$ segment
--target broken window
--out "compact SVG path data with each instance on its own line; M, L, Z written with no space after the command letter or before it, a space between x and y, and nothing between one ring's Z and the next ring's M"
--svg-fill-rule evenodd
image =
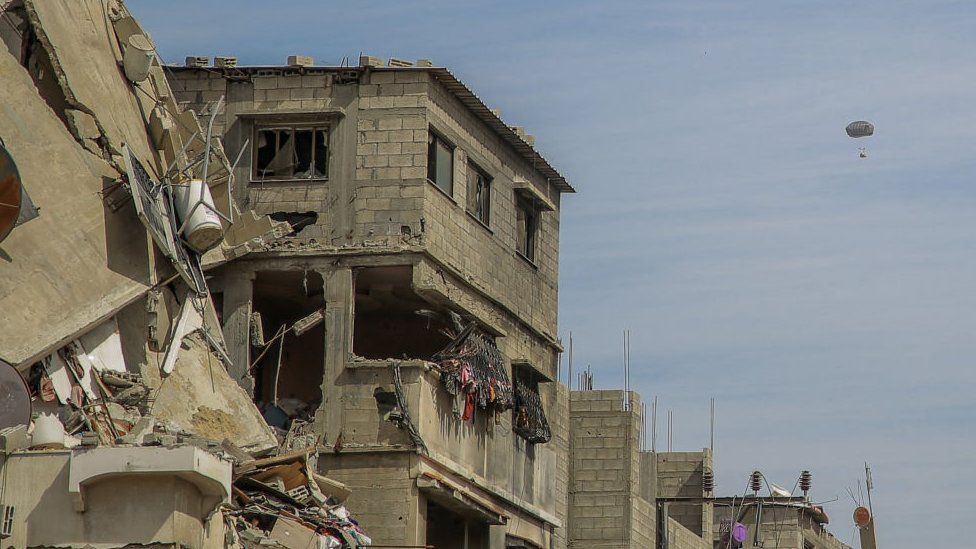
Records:
M448 325L448 318L436 307L419 296L412 288L412 268L408 266L362 268L356 271L355 285L356 289L353 351L355 355L368 359L409 358L428 360L451 341L442 332Z
M516 230L516 249L518 253L531 262L535 262L535 255L537 240L539 216L539 210L531 201L521 195L516 197L516 211L517 215Z
M513 363L514 405L512 411L512 430L519 436L531 443L545 443L551 441L551 431L545 415L539 392L539 383L545 380L536 370L526 363Z
M328 179L329 145L329 129L325 126L275 126L273 127L260 127L255 130L255 154L253 176L254 181L300 179Z
M454 146L449 143L440 136L432 131L430 131L428 141L428 162L427 179L447 194L453 197L453 160Z
M473 163L469 161L467 173L467 207L469 212L476 218L487 226L490 220L490 199L492 178L483 170Z

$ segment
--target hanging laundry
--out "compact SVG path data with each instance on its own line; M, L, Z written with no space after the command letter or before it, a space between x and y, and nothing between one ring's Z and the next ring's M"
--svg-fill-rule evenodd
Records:
M504 358L491 338L476 329L476 324L472 322L459 331L448 346L435 356L441 375L441 379L448 393L456 399L455 415L459 406L458 400L463 396L464 404L460 418L465 421L473 419L476 408L490 412L499 412L512 408L514 400L512 385L507 375Z

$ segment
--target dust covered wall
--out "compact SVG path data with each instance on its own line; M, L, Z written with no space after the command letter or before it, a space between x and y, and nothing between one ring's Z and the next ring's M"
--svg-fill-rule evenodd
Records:
M423 545L425 538L426 524L421 512L423 501L411 472L415 467L416 455L408 452L392 452L369 454L351 453L323 454L319 460L319 473L355 488L345 504L375 543L385 545Z
M548 183L489 128L477 119L427 71L414 70L352 71L352 77L337 69L249 69L245 76L226 77L217 69L172 68L170 79L174 91L182 106L200 111L226 93L227 104L219 115L228 157L235 158L245 143L250 142L235 173L246 195L239 198L260 213L315 211L319 218L292 239L304 254L318 249L327 254L343 245L345 251L423 251L450 270L465 289L502 311L508 322L523 325L510 330L525 345L509 356L527 358L548 376L554 375L557 304L559 193L548 191ZM254 125L278 123L318 123L332 124L328 180L251 182ZM515 177L523 177L546 194L558 209L541 213L535 266L515 252ZM427 180L427 139L429 126L452 141L455 147L453 195L449 197ZM492 176L491 215L488 228L466 212L466 171L469 158Z
M371 248L417 244L423 233L422 225L426 148L425 86L412 77L408 84L384 81L385 75L364 76L361 84L355 69L352 77L342 77L342 71L319 69L294 69L284 68L250 71L246 77L225 78L219 71L172 68L170 82L182 106L203 113L224 94L226 103L219 114L214 133L222 134L228 156L234 158L244 151L235 173L236 181L249 183L236 189L237 199L260 214L318 212L318 220L301 231L295 240L311 246L356 246ZM312 125L329 128L328 177L309 180L258 181L253 179L255 128L270 125Z
M85 489L85 512L77 512L74 507L74 499L68 491L70 449L44 452L16 453L4 458L6 481L4 504L15 506L18 519L14 522L13 536L4 541L4 546L23 547L50 546L89 546L97 548L118 547L130 544L166 544L214 549L223 548L223 523L218 512L208 524L203 523L203 497L197 487L186 481L172 476L128 476L124 478L102 480Z
M630 393L630 410L624 410L624 391L576 391L570 394L570 434L569 539L570 547L629 547L636 540L652 539L653 530L647 520L650 504L640 497L640 485L639 416L640 402L635 393Z
M0 357L14 364L28 364L65 343L71 337L108 316L146 291L154 277L147 234L130 205L114 213L102 199L102 193L122 175L116 169L78 143L58 116L40 96L27 70L4 48L0 49L0 137L17 165L25 189L41 211L40 216L16 228L0 246L0 326ZM134 114L138 124L142 124L141 116Z

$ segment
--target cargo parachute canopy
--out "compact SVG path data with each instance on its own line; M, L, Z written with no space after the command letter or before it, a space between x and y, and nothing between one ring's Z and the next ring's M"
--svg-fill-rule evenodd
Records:
M874 125L866 121L854 121L846 126L846 132L850 138L855 138L868 137L873 135L874 131Z
M23 195L20 177L13 160L4 147L0 144L0 243L4 240L17 224L20 217Z

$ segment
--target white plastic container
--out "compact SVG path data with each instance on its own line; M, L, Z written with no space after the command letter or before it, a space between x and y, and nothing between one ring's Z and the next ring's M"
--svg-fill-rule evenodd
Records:
M45 413L41 413L34 422L31 444L31 448L36 449L43 449L64 448L66 434L63 425L55 415Z
M214 209L214 202L208 187L202 180L194 179L187 184L174 187L176 213L181 225L185 224L182 234L190 247L195 251L202 254L218 245L223 237L223 227L219 216Z
M155 55L153 49L152 44L146 36L139 34L134 34L128 40L123 59L123 66L126 77L132 82L137 83L144 81L148 76L152 61Z

